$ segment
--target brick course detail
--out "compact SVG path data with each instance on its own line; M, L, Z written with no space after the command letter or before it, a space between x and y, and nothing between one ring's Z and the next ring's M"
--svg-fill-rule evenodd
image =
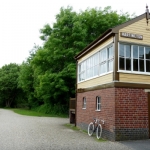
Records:
M98 90L85 92L83 93L77 93L77 98L76 125L85 130L87 130L88 125L92 120L93 122L93 118L97 118L106 122L103 126L103 132L102 137L106 138L113 141L118 140L142 139L147 139L149 135L148 130L148 97L147 93L145 93L143 89L120 88L119 88L106 88L108 89L104 89ZM101 109L100 111L96 111L96 96L100 96L101 98ZM82 109L83 101L83 97L86 97L86 109Z
M115 112L116 115L115 120L115 124L116 140L129 140L144 139L148 139L149 135L148 130L148 97L147 93L145 93L143 89L139 89L123 88L116 88L115 93L115 101L116 105Z

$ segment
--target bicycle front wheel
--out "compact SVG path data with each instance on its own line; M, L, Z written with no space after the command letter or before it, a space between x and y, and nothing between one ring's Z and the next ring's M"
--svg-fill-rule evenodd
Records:
M96 135L97 139L100 139L101 137L102 132L102 128L101 124L99 124L96 131Z
M88 135L91 136L92 136L92 135L94 131L94 125L92 121L88 126Z

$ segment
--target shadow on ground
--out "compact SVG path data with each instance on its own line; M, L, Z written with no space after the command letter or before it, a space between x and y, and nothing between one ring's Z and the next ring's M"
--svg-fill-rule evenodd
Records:
M122 141L118 143L120 143L128 147L133 149L134 150L150 150L150 139L148 140L144 140L130 141Z

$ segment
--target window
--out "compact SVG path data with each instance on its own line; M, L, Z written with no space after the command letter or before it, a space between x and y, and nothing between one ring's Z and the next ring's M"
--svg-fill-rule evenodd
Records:
M98 76L98 71L99 57L98 59L99 53L97 53L87 59L86 62L86 78L90 78L96 76Z
M85 109L86 109L86 97L83 97L83 103L82 108Z
M107 66L108 70L107 69L108 72L113 70L113 54L114 56L113 51L113 47L112 46L108 48L108 68Z
M142 46L138 45L124 44L120 43L119 48L119 70L129 71L133 72L137 72L150 73L150 47Z
M130 45L126 45L120 44L119 51L119 66L120 64L119 68L122 70L126 70L130 71L131 69L131 49Z
M107 74L105 73L109 72L113 70L113 61L114 57L112 44L111 46L107 47L96 53L82 62L78 65L78 80L79 82L82 81L96 77L100 75Z
M100 51L100 74L102 74L107 72L107 49L104 49Z
M101 98L97 96L96 99L96 110L99 111L101 110Z
M85 61L79 65L79 81L85 80L85 72L86 62Z

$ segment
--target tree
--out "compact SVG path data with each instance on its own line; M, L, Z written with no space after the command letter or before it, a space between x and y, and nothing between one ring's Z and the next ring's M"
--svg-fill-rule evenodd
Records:
M49 108L55 107L59 112L61 108L69 109L68 108L69 97L75 97L76 71L76 63L73 57L81 51L81 50L106 31L107 29L122 23L130 19L129 13L121 14L117 14L117 12L111 10L111 7L107 7L102 10L101 8L89 9L76 13L71 6L66 8L61 8L60 13L56 15L56 21L52 27L48 24L44 25L44 26L40 31L41 35L40 38L44 41L44 45L41 47L35 45L31 52L29 57L20 67L18 82L18 88L22 89L23 93L22 95L22 99L25 97L27 101L30 108L37 107L43 105L47 110L44 112L50 112ZM4 100L5 98L0 97Z
M35 56L32 60L31 63L33 67L36 84L34 83L35 94L37 98L44 102L44 104L49 104L53 105L58 103L62 105L63 104L67 104L70 97L75 97L76 68L76 64L74 58L74 56L82 50L87 45L98 37L105 31L109 28L117 25L126 21L130 19L130 17L127 13L119 15L116 11L112 11L111 7L107 7L103 10L99 9L88 9L83 12L77 13L73 11L72 7L67 7L66 9L62 8L60 9L60 13L56 15L56 21L53 25L53 27L47 24L40 30L42 34L40 38L45 41L44 46L36 52Z
M19 65L11 63L11 64L6 65L1 68L0 71L0 100L1 106L10 107L11 107L16 104L17 98L19 93L21 89L20 90L17 86L18 83L17 80L19 75L19 71L20 69Z
M123 23L131 19L129 14L127 13L118 14L117 11L113 11L109 5L108 7L106 7L102 10L101 8L97 8L87 9L85 11L81 11L79 15L80 23L83 29L85 30L86 34L84 41L86 45L87 45L97 38L107 30L109 30L108 29Z
M35 56L35 55L37 51L40 47L35 45L33 49L30 51L30 55L28 59L22 63L21 67L20 65L20 70L18 80L18 87L22 89L27 100L28 106L30 108L39 106L38 99L36 99L35 94L35 90L34 88L36 77L34 77L34 73L33 66L32 67L31 62Z

